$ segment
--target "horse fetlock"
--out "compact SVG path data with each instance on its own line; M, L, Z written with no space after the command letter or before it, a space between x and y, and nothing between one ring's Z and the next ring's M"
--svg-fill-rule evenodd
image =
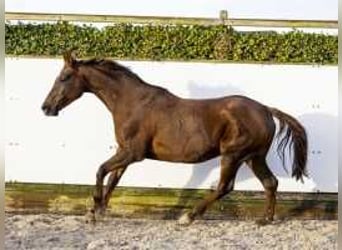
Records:
M104 216L103 215L105 214L106 210L106 206L103 205L103 202L101 202L98 206L94 206L95 215L96 214Z
M105 220L105 216L106 214L105 208L98 208L96 209L91 209L89 213L88 213L86 217L89 218L90 222L98 222L103 221Z

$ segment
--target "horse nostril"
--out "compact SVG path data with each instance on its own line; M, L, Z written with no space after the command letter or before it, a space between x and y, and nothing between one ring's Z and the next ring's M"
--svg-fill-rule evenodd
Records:
M41 108L45 115L49 115L51 110L52 109L48 106L44 104Z
M46 105L42 105L41 109L45 112L47 111L48 107Z
M45 115L50 116L57 116L58 114L58 110L57 108L46 105L44 105L43 104L42 109Z

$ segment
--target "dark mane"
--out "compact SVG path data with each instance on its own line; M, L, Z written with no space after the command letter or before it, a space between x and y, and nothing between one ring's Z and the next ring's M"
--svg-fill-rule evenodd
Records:
M100 70L108 75L115 77L118 73L122 73L128 76L138 80L143 83L145 83L140 77L129 69L129 68L122 65L114 61L109 59L105 59L93 58L94 59L82 60L78 60L77 63L78 65L93 66Z
M105 59L94 58L90 59L84 60L79 60L77 61L77 65L93 66L94 67L101 72L107 75L112 78L117 78L119 74L123 74L131 78L140 81L138 82L144 85L144 86L148 86L154 88L152 89L158 90L159 94L161 93L166 94L166 93L171 94L168 90L162 87L149 84L142 79L136 74L127 67L124 66L120 64L115 61L109 59Z

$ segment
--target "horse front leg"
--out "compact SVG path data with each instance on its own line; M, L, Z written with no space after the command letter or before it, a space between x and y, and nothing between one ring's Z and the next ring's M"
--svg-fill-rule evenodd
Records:
M109 183L112 187L110 192L108 192L108 188L105 195L103 195L103 181L106 175L111 172L120 172L127 168L128 165L133 162L133 158L129 152L122 150L118 150L118 152L108 160L101 165L98 170L96 176L96 185L94 195L93 194L94 206L90 213L91 214L87 214L87 221L89 220L95 222L97 217L103 216L106 208L107 202L105 197L109 197L108 195L114 188L118 182L119 178L115 178L113 177L108 180L113 183Z
M119 169L117 169L111 172L108 178L107 184L103 196L104 209L108 208L107 207L112 193L115 188L120 180L127 167L127 166Z

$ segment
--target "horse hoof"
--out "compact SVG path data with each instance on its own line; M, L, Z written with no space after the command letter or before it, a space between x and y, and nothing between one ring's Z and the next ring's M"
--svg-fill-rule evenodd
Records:
M189 225L193 222L193 218L192 220L188 213L186 213L182 215L178 220L178 224L181 225L185 226Z
M91 224L95 224L96 220L94 211L93 209L89 211L85 214L85 222Z

